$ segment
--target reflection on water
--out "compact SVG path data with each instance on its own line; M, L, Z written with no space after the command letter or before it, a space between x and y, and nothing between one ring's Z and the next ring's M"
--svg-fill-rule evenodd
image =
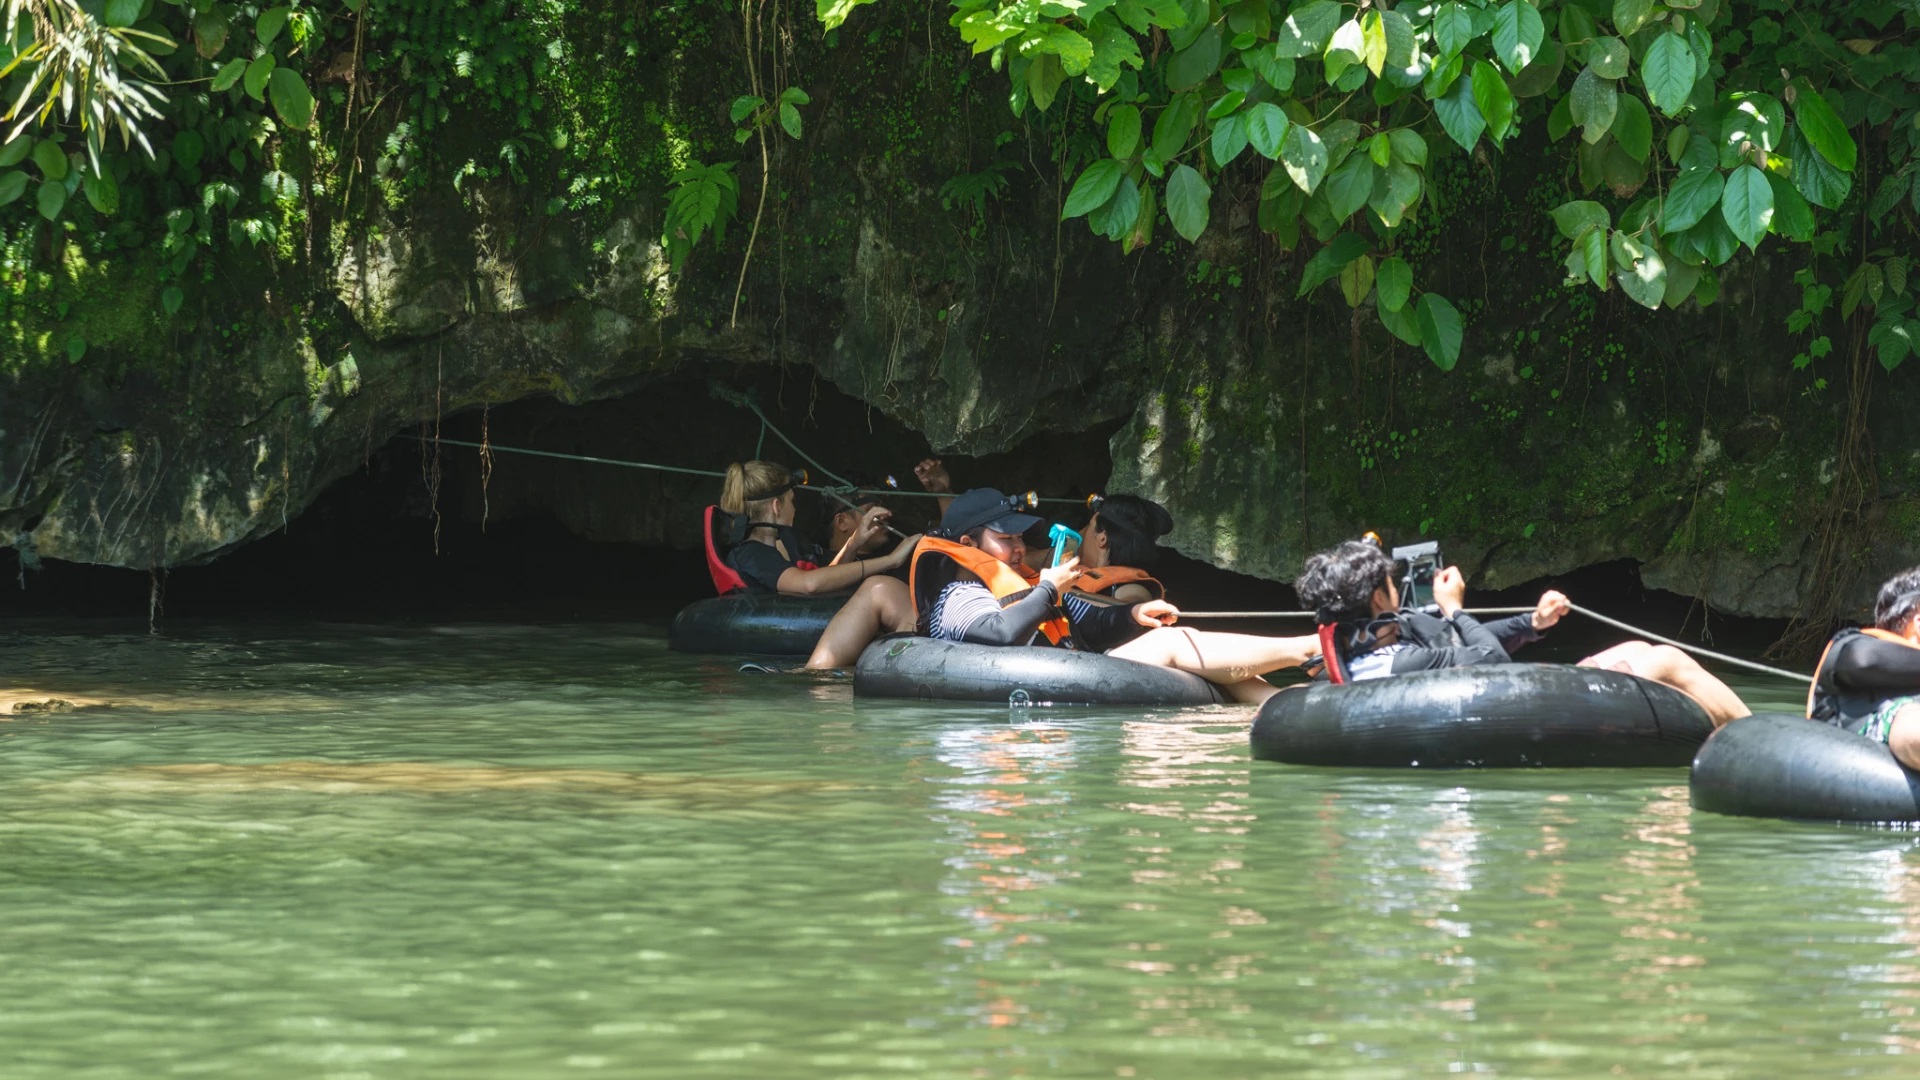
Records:
M160 638L38 623L0 633L0 654L24 684L120 705L20 717L0 726L0 955L10 991L0 1022L5 1077L361 1077L742 1076L1391 1077L1461 1071L1531 1077L1912 1074L1920 1038L1920 853L1912 836L1695 815L1680 771L1340 773L1248 761L1245 710L1018 709L853 702L846 679L738 676L727 663L666 654L656 627L173 626Z

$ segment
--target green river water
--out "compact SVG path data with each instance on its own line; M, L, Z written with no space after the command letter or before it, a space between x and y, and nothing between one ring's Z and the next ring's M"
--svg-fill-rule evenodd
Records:
M1910 834L1723 818L1690 810L1684 770L1341 773L1250 761L1247 710L1020 709L855 702L846 680L736 675L727 663L667 653L661 627L172 623L156 638L130 627L22 622L0 624L0 680L130 703L0 723L0 1077L21 1078L218 1077L1387 1077L1464 1072L1522 1077L1827 1075L1912 1076L1920 1071L1920 855ZM1793 686L1742 680L1750 703L1791 708Z

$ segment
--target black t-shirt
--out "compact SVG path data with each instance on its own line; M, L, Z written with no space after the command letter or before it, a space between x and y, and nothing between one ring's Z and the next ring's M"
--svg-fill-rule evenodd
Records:
M751 539L736 545L727 552L725 560L746 582L750 591L771 593L778 592L779 578L799 561L818 562L819 552L804 541L796 531L784 527L778 530L778 537L793 557L784 556L773 544Z

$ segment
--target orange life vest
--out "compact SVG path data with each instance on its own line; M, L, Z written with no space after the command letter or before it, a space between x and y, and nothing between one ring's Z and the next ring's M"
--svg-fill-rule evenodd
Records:
M1096 596L1111 597L1119 587L1129 584L1140 584L1147 588L1155 599L1165 599L1165 589L1161 583L1143 570L1137 568L1121 566L1109 566L1083 570L1074 590Z
M943 539L923 537L916 547L910 564L909 585L923 629L934 602L942 590L956 579L957 571L964 570L972 574L984 584L1003 607L1023 597L1039 583L1038 573L1025 567L1012 567L978 548ZM1056 613L1037 627L1050 643L1058 645L1068 641L1071 632L1066 619Z

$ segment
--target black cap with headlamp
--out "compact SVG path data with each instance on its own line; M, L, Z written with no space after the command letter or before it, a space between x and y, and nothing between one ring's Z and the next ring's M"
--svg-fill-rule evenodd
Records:
M943 515L939 527L933 534L951 541L981 528L988 528L1004 534L1019 535L1042 521L1041 517L1025 512L1037 506L1037 497L1031 491L1010 496L992 488L974 488L954 498Z

